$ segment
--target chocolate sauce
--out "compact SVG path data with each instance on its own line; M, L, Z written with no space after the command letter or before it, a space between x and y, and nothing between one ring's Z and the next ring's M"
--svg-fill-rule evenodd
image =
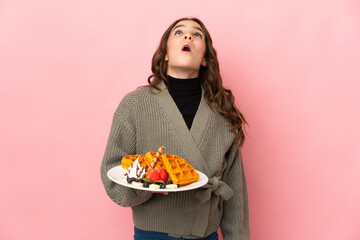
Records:
M136 172L135 174L137 178L142 178L145 173L145 171L144 173L145 169L141 167L139 168L138 164L137 166L136 164ZM133 163L129 168L130 170L126 173L125 174L125 175L128 180L129 176L129 172L132 170L133 166Z

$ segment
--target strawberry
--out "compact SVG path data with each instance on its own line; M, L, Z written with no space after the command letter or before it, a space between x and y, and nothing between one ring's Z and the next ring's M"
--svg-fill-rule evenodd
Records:
M159 167L155 167L154 170L156 170L160 175L161 169Z
M168 180L168 175L165 169L162 169L160 173L160 176L161 180L165 182L165 184Z
M150 177L149 175L149 179L150 179L154 182L160 180L161 178L160 179L160 175L155 169L153 172L152 170Z
M149 169L146 174L145 176L146 178L150 178L150 175L153 173L154 169Z

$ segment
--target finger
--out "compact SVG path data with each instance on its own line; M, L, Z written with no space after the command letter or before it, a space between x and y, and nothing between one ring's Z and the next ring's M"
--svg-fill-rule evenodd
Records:
M166 195L168 195L168 192L155 192L157 191L151 193L160 193Z

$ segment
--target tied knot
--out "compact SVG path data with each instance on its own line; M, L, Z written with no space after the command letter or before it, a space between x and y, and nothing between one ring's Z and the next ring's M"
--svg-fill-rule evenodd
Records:
M219 187L219 179L218 177L214 177L209 180L209 184L213 185L212 186L212 191L217 195L219 195L218 191L217 191Z
M201 203L205 203L211 199L211 194L213 193L219 197L224 198L222 199L226 200L230 199L233 195L233 191L226 183L222 181L217 177L216 176L209 179L208 183L204 186L205 190L202 191L197 194L196 197Z

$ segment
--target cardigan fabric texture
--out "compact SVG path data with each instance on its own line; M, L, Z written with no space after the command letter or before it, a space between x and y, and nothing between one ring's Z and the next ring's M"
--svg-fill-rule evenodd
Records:
M108 196L116 203L124 207L131 207L135 226L139 229L167 233L171 236L195 239L205 237L221 228L224 240L246 240L250 239L247 189L241 153L235 141L235 133L228 131L231 127L226 119L220 114L211 110L202 93L201 100L190 130L188 128L180 112L162 81L158 86L161 91L144 87L129 93L123 98L115 112L101 168L101 177ZM148 152L156 152L160 145L166 146L163 153L173 154L182 157L196 169L208 176L209 182L204 187L189 191L171 192L167 195L134 189L119 185L111 181L107 176L107 171L112 168L121 164L121 160L124 156L134 154L144 154Z

